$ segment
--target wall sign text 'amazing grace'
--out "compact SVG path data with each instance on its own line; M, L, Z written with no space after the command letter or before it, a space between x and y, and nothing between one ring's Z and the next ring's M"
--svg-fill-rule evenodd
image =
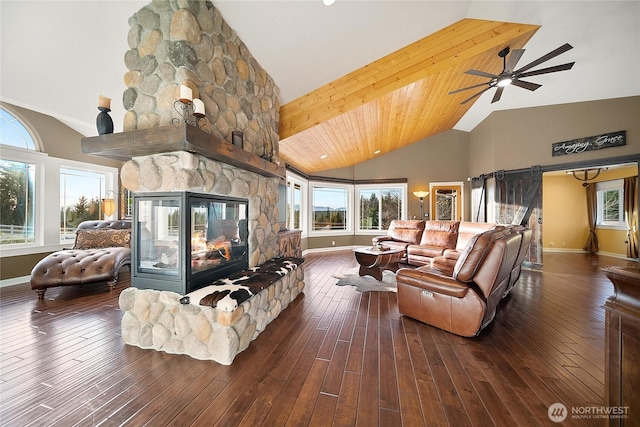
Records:
M555 143L552 144L552 156L558 156L570 154L581 153L586 151L590 151L626 145L626 131L615 132L568 141Z

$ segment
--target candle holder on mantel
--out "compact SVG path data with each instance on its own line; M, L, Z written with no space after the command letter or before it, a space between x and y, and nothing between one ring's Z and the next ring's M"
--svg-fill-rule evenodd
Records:
M207 131L203 128L206 126L205 107L204 103L201 99L193 98L191 88L184 84L178 86L179 94L177 99L174 103L174 109L178 114L179 117L171 119L174 124L176 124L183 122L197 127L202 130Z
M105 107L97 107L100 111L96 119L96 124L97 130L99 135L110 134L114 132L114 126L113 121L109 114L108 114L111 110Z
M179 99L174 102L174 109L178 114L179 117L172 118L172 123L177 124L182 123L186 123L197 127L202 130L206 130L204 128L206 125L206 118L205 114L200 113L196 111L193 101Z

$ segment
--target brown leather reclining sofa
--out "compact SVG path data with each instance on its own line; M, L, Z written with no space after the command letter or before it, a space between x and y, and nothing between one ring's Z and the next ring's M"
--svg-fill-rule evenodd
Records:
M443 257L440 262L452 268L469 240L474 236L484 231L494 228L497 224L491 223L480 223L460 221L431 220L427 221L419 220L392 220L386 235L374 237L372 241L375 246L379 241L385 246L397 249L405 249L406 253L401 262L413 266L431 265L435 258Z
M475 235L467 243L464 250L458 258L452 270L448 268L444 257L434 258L433 267L427 265L416 268L403 268L397 271L398 297L398 305L400 313L428 324L459 335L469 337L476 335L494 319L498 304L511 289L520 276L520 267L529 249L531 231L520 227L497 226L489 230ZM438 263L444 268L437 268Z
M397 271L396 276L398 287L398 305L401 313L426 323L463 336L475 336L494 318L497 306L501 299L509 293L520 276L521 267L528 252L532 234L531 230L518 226L458 221L393 220L386 236L373 237L373 245L380 241L385 246L406 250L405 257L400 261L407 267Z
M125 265L130 265L131 259L130 241L131 237L131 221L84 221L78 225L74 247L69 250L61 250L48 255L43 259L32 269L30 282L32 289L36 291L38 299L43 299L47 288L54 287L76 285L83 285L88 283L107 282L111 290L116 286L119 270Z

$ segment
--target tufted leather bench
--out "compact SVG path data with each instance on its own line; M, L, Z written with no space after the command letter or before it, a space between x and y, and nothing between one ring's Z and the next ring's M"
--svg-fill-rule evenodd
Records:
M111 290L116 287L119 269L126 265L130 266L131 258L130 240L131 236L131 221L86 221L79 224L73 249L57 251L45 257L32 269L30 282L32 289L36 291L38 299L43 299L47 288L54 287L76 285L82 285L90 283L107 282Z

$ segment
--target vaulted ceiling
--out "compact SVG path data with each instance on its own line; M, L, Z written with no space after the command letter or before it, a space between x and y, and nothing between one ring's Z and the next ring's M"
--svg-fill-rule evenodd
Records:
M640 95L640 0L531 1L441 0L339 0L331 7L323 6L321 0L291 1L259 0L213 0L213 4L279 86L281 95L280 154L285 161L309 173L355 164L449 129L470 131L494 111ZM62 1L0 1L0 100L55 117L87 137L95 134L96 100L101 94L113 97L112 112L116 132L122 131L124 108L118 101L126 88L123 81L129 18L149 2L136 0ZM487 80L480 77L467 75L463 71L473 68L499 74L503 65L497 54L504 47L527 49L519 64L528 63L567 42L575 48L544 66L576 61L573 70L530 78L544 86L534 92L509 86L499 102L492 104L493 89L464 105L460 105L474 90L453 95L447 92Z
M483 88L448 96L449 91L486 82L487 78L464 74L465 70L476 69L498 74L502 71L502 60L497 53L506 47L521 49L537 30L538 26L469 19L464 19L338 79L282 106L280 110L280 154L287 162L308 173L354 165L454 127L473 104L461 102Z

